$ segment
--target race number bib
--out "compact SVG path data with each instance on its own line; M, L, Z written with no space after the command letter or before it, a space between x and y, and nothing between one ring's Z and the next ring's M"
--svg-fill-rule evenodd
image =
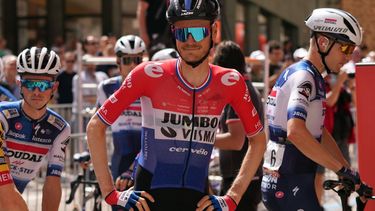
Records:
M263 167L264 167L271 170L278 170L280 167L282 163L283 158L285 149L285 145L282 145L272 141L269 141L267 145L267 149L264 156L264 163Z

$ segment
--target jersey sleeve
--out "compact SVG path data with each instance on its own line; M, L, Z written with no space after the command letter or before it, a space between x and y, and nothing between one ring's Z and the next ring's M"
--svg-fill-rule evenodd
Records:
M301 119L305 121L307 117L308 113L307 114L308 109L313 93L312 93L315 88L314 77L307 71L299 71L293 74L289 80L293 83L289 84L291 92L287 107L287 120L294 118Z
M10 174L9 168L5 158L4 152L2 146L3 148L3 143L4 131L1 123L0 125L0 186L7 184L9 184L13 182L12 178Z
M116 120L126 108L143 94L144 90L148 85L145 75L144 66L146 65L142 63L142 64L138 66L130 72L124 81L119 89L107 99L99 109L96 114L103 122L109 126L113 124Z
M65 153L66 147L70 140L71 130L71 129L68 123L66 126L56 138L53 143L52 147L49 152L48 158L47 175L48 176L56 176L60 177L64 166L65 157Z
M233 108L237 114L240 118L242 122L247 135L249 137L253 136L262 130L263 126L260 120L258 113L251 100L251 97L245 82L242 76L238 72L239 77L238 81L235 85L231 87L230 94L232 98L230 103Z

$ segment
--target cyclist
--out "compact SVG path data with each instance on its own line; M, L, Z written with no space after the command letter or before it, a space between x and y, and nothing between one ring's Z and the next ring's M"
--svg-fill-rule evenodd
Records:
M1 123L0 125L0 207L5 210L20 211L24 211L28 210L26 204L21 195L17 190L13 182L13 180L11 176L9 171L9 167L7 163L6 158L2 149L3 139L3 129Z
M127 209L136 208L140 210L202 210L206 209L229 210L235 210L236 207L256 171L265 150L265 134L257 112L251 101L243 78L237 71L216 66L208 63L208 55L213 42L213 38L217 35L217 26L215 21L219 14L219 3L215 0L204 0L171 1L167 13L167 18L171 25L180 59L141 63L127 77L120 88L106 101L92 118L87 127L87 137L94 168L103 194L107 203L111 205L121 205ZM207 184L208 166L222 109L227 104L231 104L242 120L247 136L252 137L251 148L245 156L243 165L236 180L225 196L221 197L206 195L205 190ZM137 98L141 98L142 110L142 146L138 163L134 189L121 192L116 191L110 177L107 161L107 153L105 137L105 131L128 106Z
M60 69L60 61L58 55L53 51L43 48L31 47L33 48L23 50L18 56L17 61L17 70L20 75L20 80L22 100L14 102L9 102L0 104L0 121L4 129L5 143L5 151L10 163L10 171L17 188L20 193L24 191L26 186L37 174L42 164L42 162L46 157L48 161L47 174L43 188L43 192L42 209L46 211L54 210L58 210L59 203L61 198L61 191L60 176L63 168L65 156L65 149L70 139L70 126L62 117L47 107L48 102L51 99L59 84L55 80L56 76Z
M165 48L158 51L152 56L151 61L158 61L170 59L177 58L179 57L178 52L173 48Z
M359 22L350 14L339 9L321 8L314 10L305 23L311 30L310 46L307 56L302 60L283 71L269 95L267 102L267 116L269 124L269 140L265 154L264 173L262 184L263 202L269 210L322 210L317 198L314 187L314 180L317 163L336 172L340 176L352 180L357 185L361 184L360 176L356 171L349 169L349 164L344 158L332 137L323 125L325 113L325 103L326 97L322 75L324 71L338 73L342 65L348 62L355 47L361 44L362 37Z
M114 149L111 161L111 170L113 179L115 180L117 189L122 190L128 186L128 180L132 172L130 168L137 154L139 153L141 145L141 109L140 100L138 99L128 107L111 126L112 130L113 144ZM137 65L141 63L146 49L145 43L140 37L133 35L129 35L120 37L117 41L114 48L117 58L116 62L120 71L120 75L115 77L110 78L101 82L98 87L98 96L97 107L102 106L106 99L110 97L115 91L121 87L121 85L126 77ZM117 179L121 174L123 174L121 178Z

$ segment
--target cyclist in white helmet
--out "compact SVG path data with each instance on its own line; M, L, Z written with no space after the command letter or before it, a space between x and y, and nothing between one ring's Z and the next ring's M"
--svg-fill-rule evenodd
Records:
M60 176L63 169L65 157L65 149L70 139L70 126L61 116L47 107L48 102L51 99L59 84L55 81L56 76L60 69L60 59L56 53L45 48L32 47L23 51L18 55L17 62L17 70L20 75L20 81L22 100L13 102L0 103L0 122L4 130L4 150L10 162L10 172L18 191L22 193L30 181L36 177L44 160L48 161L46 176L43 188L42 211L49 211L58 210L61 197L61 191Z
M132 164L141 147L141 125L142 121L141 116L141 109L140 100L138 98L123 112L111 127L112 129L113 142L114 150L111 161L111 170L112 176L115 181L116 187L119 190L123 190L132 185L132 176L133 168ZM133 35L129 35L120 37L117 41L114 49L117 57L116 61L121 75L110 78L101 82L98 87L98 94L97 107L99 108L104 102L108 98L118 89L119 89L124 80L132 70L136 66L142 62L146 49L145 43L140 37Z
M178 52L173 48L166 48L158 51L152 56L151 61L160 61L170 59L178 58L179 56Z
M264 175L262 181L263 202L269 210L298 210L313 211L322 210L315 193L314 180L317 163L335 172L339 176L353 181L357 188L365 189L357 172L349 168L349 164L344 158L334 140L324 126L325 106L326 95L324 87L324 81L322 75L325 71L329 72L338 73L342 65L348 62L355 47L361 43L362 37L359 23L352 15L339 9L322 8L315 9L305 22L311 33L310 45L307 55L300 61L290 66L282 72L267 99L267 116L269 124L269 140L264 159ZM360 190L358 194L364 194Z

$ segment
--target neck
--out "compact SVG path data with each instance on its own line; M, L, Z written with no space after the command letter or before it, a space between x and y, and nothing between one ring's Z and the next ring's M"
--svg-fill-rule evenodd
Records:
M206 79L209 72L209 67L208 58L201 63L201 64L194 68L186 63L184 60L180 59L179 68L180 72L185 80L186 80L192 85L195 87L197 87L203 84Z
M320 53L314 52L309 52L308 56L305 58L308 60L316 67L321 74L326 71L324 67L324 65L321 60L321 58L319 54Z
M39 110L31 107L28 103L23 100L21 105L22 109L26 115L30 118L34 120L40 119L46 112L47 108L46 109L46 105L43 109Z

